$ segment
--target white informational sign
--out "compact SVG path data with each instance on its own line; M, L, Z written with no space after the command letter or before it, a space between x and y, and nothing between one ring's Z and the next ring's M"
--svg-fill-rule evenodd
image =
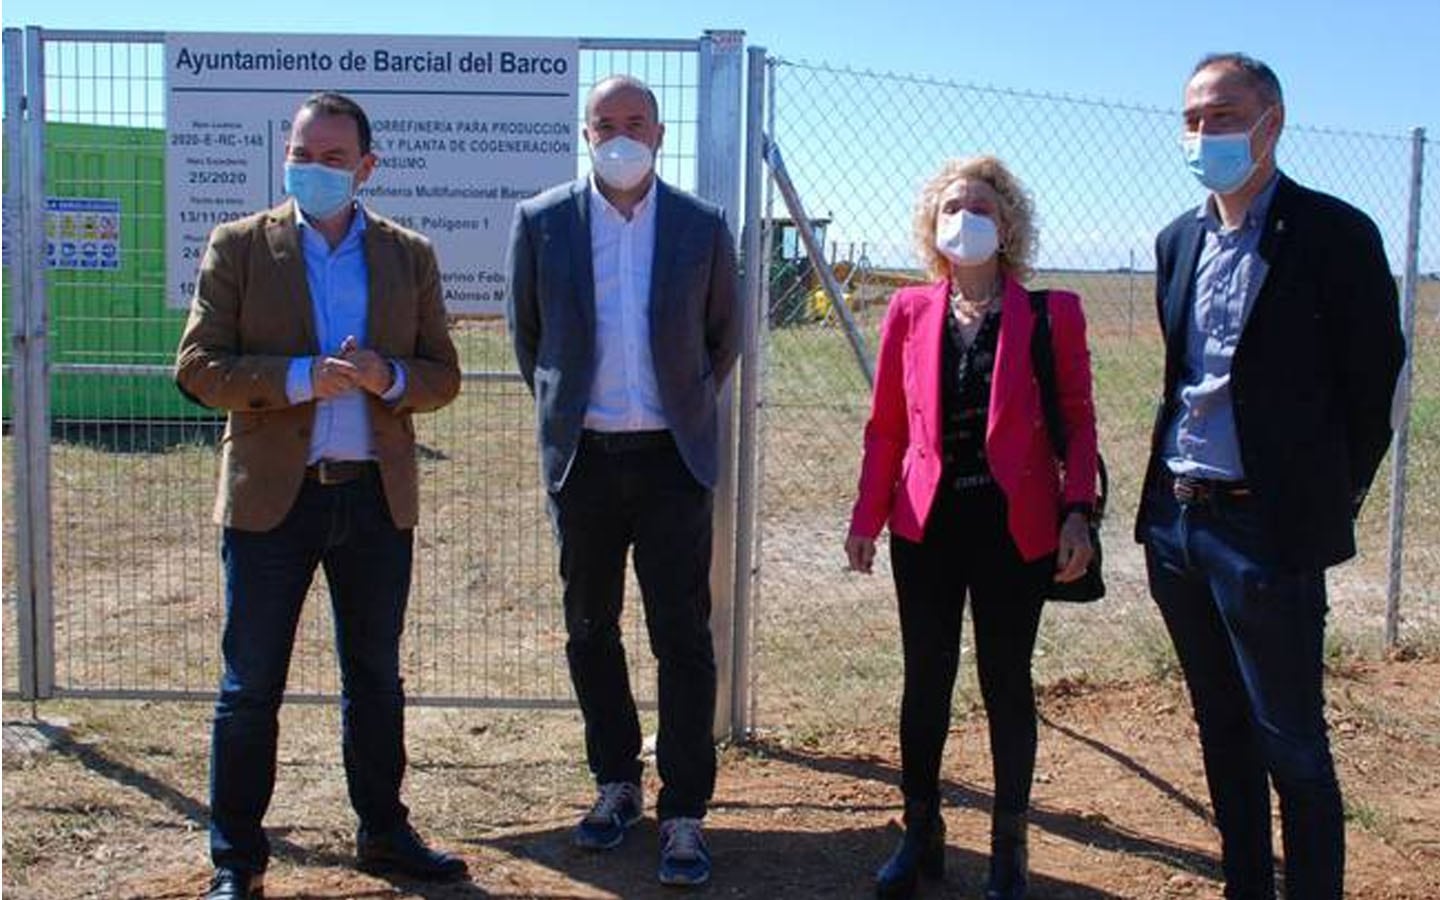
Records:
M114 199L61 198L46 198L46 267L51 269L115 271L121 269L120 200Z
M176 33L166 37L168 143L166 161L168 301L174 307L187 307L211 228L274 205L283 200L283 160L290 119L304 98L319 90L335 90L357 100L370 118L378 166L359 195L368 207L430 237L437 249L447 309L457 313L501 313L505 286L503 266L513 206L518 201L575 176L576 149L583 142L577 126L578 41L570 39Z

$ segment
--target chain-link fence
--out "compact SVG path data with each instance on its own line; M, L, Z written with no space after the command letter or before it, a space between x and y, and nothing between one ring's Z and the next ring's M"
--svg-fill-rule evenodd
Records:
M22 662L38 660L42 695L211 698L218 675L224 586L218 559L219 531L210 521L221 417L182 400L169 374L185 311L165 308L165 35L29 31L22 55L18 33L6 34L7 73L27 54L25 74L44 73L28 86L7 77L7 100L24 89L44 157L44 199L107 198L118 202L121 238L117 265L104 271L47 268L49 439L37 439L48 458L50 516L27 514L16 501L17 467L11 343L6 346L4 622L7 694L22 689ZM503 320L464 318L451 327L466 377L461 395L448 409L417 418L422 510L404 650L404 669L412 702L543 706L572 704L563 651L564 629L554 548L536 456L531 399L515 368ZM577 175L589 168L582 132L584 88L608 74L632 73L656 92L668 130L660 175L688 191L702 178L703 61L710 36L696 40L581 40L573 147ZM289 684L294 699L338 693L328 595L317 578L302 617ZM23 653L17 552L21 526L30 534L49 531L51 586L42 612L54 620ZM625 625L638 699L653 702L653 667L632 582ZM22 195L16 143L6 140L7 216ZM9 335L14 278L20 251L6 244L6 311ZM15 121L7 101L7 138ZM383 214L384 198L369 201Z
M1179 112L771 60L769 128L799 195L871 355L888 296L900 285L921 279L911 241L911 214L922 183L948 158L986 153L1003 158L1035 196L1040 239L1034 287L1066 288L1082 294L1087 318L1101 443L1111 474L1110 514L1104 529L1109 597L1094 606L1048 605L1034 662L1039 680L1102 678L1162 671L1174 665L1168 640L1146 594L1142 557L1130 534L1164 359L1154 309L1154 234L1203 196L1182 163ZM855 487L870 390L787 206L773 195L766 204L769 309L763 389L763 483L755 608L754 721L759 727L821 728L894 718L900 691L900 644L885 542L872 578L845 572L843 545ZM1303 183L1337 194L1371 213L1383 231L1394 268L1401 271L1410 194L1411 139L1291 127L1281 140L1281 168ZM1433 278L1421 284L1411 457L1404 603L1408 634L1433 634L1440 565L1434 549L1440 530L1435 483L1439 354L1435 340L1440 286ZM1385 608L1388 510L1387 467L1360 522L1361 557L1331 575L1334 640L1379 644ZM1421 271L1440 269L1440 215L1427 203ZM962 704L978 698L968 664L959 690ZM962 656L970 658L968 623Z
M178 399L167 374L182 314L146 311L163 290L164 104L161 35L48 34L34 44L44 56L43 107L44 198L119 197L125 234L120 275L49 272L48 421L39 442L50 476L50 510L20 526L24 445L10 430L5 436L4 650L11 661L29 629L16 594L23 539L38 529L49 530L52 634L54 686L60 695L210 697L218 668L221 591L216 530L209 520L218 419ZM1033 190L1039 214L1040 250L1035 284L1081 292L1087 310L1102 443L1112 474L1111 516L1105 530L1110 597L1095 606L1049 608L1035 662L1042 681L1152 672L1173 666L1169 644L1145 594L1141 558L1128 536L1163 360L1153 312L1153 234L1200 197L1179 156L1177 112L771 60L765 114L800 198L822 233L826 261L872 354L887 297L915 277L910 211L921 184L946 158L985 152L999 154ZM786 206L771 196L764 203L765 313L758 539L752 588L754 724L809 729L893 718L899 686L899 643L885 549L872 578L844 572L843 547L870 390ZM453 329L467 375L462 396L448 410L418 419L423 516L405 650L409 692L419 701L553 706L570 702L553 549L537 472L529 396L514 373L502 322L462 319ZM1440 587L1440 349L1440 201L1433 176L1425 188L1416 315L1412 421L1405 489L1401 640L1433 640ZM1281 165L1297 179L1351 200L1375 217L1400 272L1409 204L1411 139L1287 127ZM704 42L582 41L580 85L612 72L634 73L656 88L667 129L660 173L674 185L704 191ZM1332 574L1335 640L1378 644L1384 610L1390 497L1388 463L1360 523L1362 556ZM326 598L318 585L302 623L290 686L297 695L323 695L336 689ZM639 688L651 697L652 670L632 585L626 626ZM6 215L16 211L12 96L20 75L7 38ZM13 422L15 373L6 357L5 421ZM19 272L11 251L6 260L6 316ZM13 664L4 672L7 693L22 686ZM1431 174L1440 160L1425 146ZM968 671L960 690L973 700Z

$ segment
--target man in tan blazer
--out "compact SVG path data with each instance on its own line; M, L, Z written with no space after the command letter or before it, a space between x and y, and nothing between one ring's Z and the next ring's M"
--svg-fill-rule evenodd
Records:
M342 680L343 755L351 802L359 818L357 853L361 867L439 880L464 876L464 860L429 849L413 831L399 794L405 766L399 646L411 574L413 529L417 521L417 471L411 413L439 409L455 397L461 384L456 351L448 335L435 253L427 239L367 210L353 195L375 169L368 118L357 103L337 93L309 97L297 111L286 150L284 204L215 229L205 254L176 365L177 384L191 400L227 411L215 519L223 527L222 554L226 577L224 664L212 735L210 845L215 871L208 898L259 897L270 850L261 823L274 787L277 723L298 617L317 565L323 566L330 586Z

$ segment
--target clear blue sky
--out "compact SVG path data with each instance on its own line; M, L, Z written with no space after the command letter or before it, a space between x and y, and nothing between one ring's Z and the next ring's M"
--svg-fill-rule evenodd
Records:
M953 131L966 122L929 119L935 140L908 156L927 165L950 152L999 152L1021 166L1044 200L1041 265L1104 268L1132 259L1147 266L1151 235L1171 216L1203 195L1183 171L1165 132L1111 133L1129 126L1114 104L1174 110L1193 63L1207 52L1241 50L1272 64L1286 89L1287 126L1345 132L1346 139L1295 130L1279 152L1281 166L1306 182L1355 202L1378 220L1394 265L1400 267L1406 223L1409 152L1403 137L1414 126L1426 127L1430 146L1421 251L1421 271L1440 271L1440 202L1435 202L1435 149L1440 146L1440 67L1432 61L1440 41L1440 0L1261 0L1092 0L1084 3L1059 0L725 0L706 4L674 0L367 0L335 4L258 0L226 3L96 0L10 0L2 6L5 26L143 31L647 38L695 38L708 28L744 30L747 42L783 59L1106 102L1091 115L1083 104L1052 105L1022 121L1030 130L1006 144L998 121L979 140ZM775 128L810 205L838 219L831 240L906 240L908 205L922 173L887 169L883 185L862 183L850 163L875 154L887 135L879 95L848 101L872 126L819 134ZM1164 170L1116 172L1109 156L1116 146L1132 147ZM1388 142L1347 141L1351 131L1392 136ZM813 114L825 99L817 94L808 107ZM847 154L847 140L867 142ZM831 74L815 83L839 84Z
M962 0L892 0L872 3L849 0L733 0L704 4L673 0L397 0L324 4L274 0L225 3L161 0L130 4L107 0L8 0L3 7L4 25L133 30L449 34L603 37L694 37L707 28L743 28L749 42L786 58L1163 107L1176 107L1188 67L1206 51L1240 49L1264 59L1276 69L1286 90L1290 123L1395 134L1424 125L1431 140L1440 139L1440 72L1433 59L1440 42L1440 3L1435 0L1209 0L1203 3L1133 0L966 2Z

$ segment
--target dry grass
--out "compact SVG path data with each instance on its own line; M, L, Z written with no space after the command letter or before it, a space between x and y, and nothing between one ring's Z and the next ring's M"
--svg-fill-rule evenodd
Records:
M843 572L840 546L853 493L868 392L836 323L822 322L771 331L764 421L754 700L759 724L824 729L887 716L899 671L889 577L865 579ZM152 425L121 428L66 422L51 447L57 683L68 691L181 691L204 697L213 687L222 604L216 530L208 521L215 463L202 429ZM529 396L517 381L472 380L452 408L419 420L424 511L406 648L408 682L413 697L568 702L554 553L535 456ZM1036 661L1042 679L1127 677L1173 666L1144 591L1142 564L1128 534L1159 376L1162 352L1149 315L1151 285L1144 275L1061 273L1040 280L1080 290L1087 304L1102 442L1112 470L1112 514L1106 529L1112 596L1094 608L1054 608L1048 615ZM1408 493L1404 639L1414 645L1437 641L1433 599L1440 590L1440 403L1440 352L1433 346L1440 285L1427 282L1421 304ZM1364 651L1378 648L1385 586L1388 500L1387 468L1360 523L1361 557L1332 573L1335 640ZM332 691L335 683L323 589L317 585L301 630L291 689L308 693ZM510 356L503 324L492 320L459 323L455 332L467 370L507 372ZM627 623L642 690L652 689L637 602ZM6 590L6 656L16 659L14 597ZM872 348L881 307L873 304L859 313ZM6 586L14 585L13 541L5 541ZM6 503L6 532L13 530L13 503ZM814 704L817 693L837 702Z
M777 330L770 336L755 623L754 720L770 746L824 747L891 731L899 685L899 645L885 555L871 579L844 572L841 545L852 496L868 392L836 327L822 323ZM221 608L216 529L208 521L214 474L213 448L191 430L70 424L52 446L57 680L64 691L181 691L205 698L214 687ZM568 702L553 546L539 485L528 394L516 382L471 381L454 407L420 421L424 520L417 534L417 573L405 645L407 683L412 700ZM61 753L6 752L5 891L20 896L83 896L75 866L104 873L105 884L133 883L127 853L141 859L147 881L131 895L186 896L203 876L206 705L100 704L73 701L45 704L44 715L70 721ZM463 837L475 860L499 867L486 888L509 895L576 895L573 881L548 882L532 871L578 810L586 782L575 714L417 709L411 714L411 788L420 823L451 842ZM1039 680L1063 692L1104 682L1174 676L1174 656L1144 591L1143 566L1129 532L1161 356L1139 287L1126 276L1063 276L1087 297L1103 446L1112 468L1114 500L1106 534L1111 596L1098 605L1048 609L1035 662ZM274 812L282 878L343 867L350 829L333 737L339 723L329 707L286 710L280 795ZM1440 352L1429 324L1421 332L1411 446L1403 641L1410 656L1440 651L1440 555ZM1388 490L1380 483L1360 523L1361 557L1332 573L1332 659L1339 673L1378 650L1385 588ZM303 624L290 686L298 692L328 692L335 684L324 592L316 587ZM1344 717L1366 733L1434 731L1381 696L1356 693L1345 700ZM498 322L469 322L455 330L468 370L505 370L509 351ZM1351 804L1354 824L1376 834L1411 835L1390 794L1364 794ZM632 583L627 626L637 689L653 697L653 676ZM16 660L14 540L4 541L6 660ZM781 821L812 792L834 787L796 782L797 795L774 800ZM635 884L596 877L585 896L632 895ZM957 709L972 712L979 698L968 666L957 692ZM301 896L354 896L344 880L299 891ZM1365 745L1345 765L1372 767L1381 749ZM744 784L721 805L734 817L746 809ZM1439 289L1424 297L1421 321L1433 322L1440 300ZM761 775L733 759L721 782ZM1126 885L1112 884L1108 896L1159 896ZM14 505L6 479L6 534L13 538ZM873 346L878 311L861 313ZM516 834L548 834L536 851ZM13 472L13 441L5 438L5 465ZM818 871L806 874L819 886L835 881ZM873 803L889 804L888 784ZM829 819L805 827L844 827Z
M840 726L876 725L893 717L900 676L899 639L884 541L873 578L845 573L841 548L856 480L868 395L836 320L772 330L767 378L774 387L767 398L756 660L756 720L763 726L810 733ZM1038 286L1077 290L1085 300L1102 449L1110 466L1112 499L1104 531L1110 596L1096 605L1047 607L1036 656L1036 675L1043 683L1077 679L1099 681L1170 674L1177 664L1145 585L1143 557L1130 536L1161 377L1163 350L1153 320L1153 282L1144 274L1055 273L1038 278ZM1440 283L1426 282L1419 302L1419 331L1406 515L1402 642L1411 647L1432 647L1440 630L1440 446ZM1331 643L1352 652L1377 653L1381 649L1386 595L1390 465L1387 459L1358 525L1360 556L1331 572ZM869 347L874 348L882 305L862 308L858 320ZM972 666L965 666L957 693L962 703L978 699Z

